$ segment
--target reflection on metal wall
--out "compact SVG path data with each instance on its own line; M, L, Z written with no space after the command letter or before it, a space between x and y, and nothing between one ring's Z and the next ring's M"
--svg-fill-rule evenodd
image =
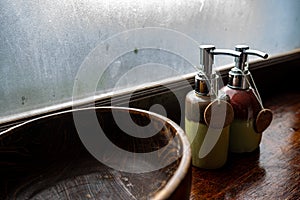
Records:
M80 67L85 64L88 58L99 59L93 69L103 71L96 88L100 92L110 91L119 87L116 83L122 88L153 81L172 76L176 76L195 71L193 66L197 61L197 44L212 43L221 48L232 48L239 43L247 43L250 47L263 50L271 54L275 54L300 47L300 1L294 0L283 1L279 0L253 1L242 0L236 1L216 0L212 1L198 0L187 1L183 0L151 1L120 0L116 1L96 0L59 0L45 1L1 0L0 6L0 117L45 106L51 105L71 99L73 92L73 85ZM134 37L125 32L135 29L144 29L150 27L158 27L162 29L155 33L146 35L143 31L134 32ZM217 65L231 63L233 59L221 58L216 60ZM114 52L114 48L126 51L112 57L109 53ZM98 56L90 56L95 49L102 48ZM107 64L101 67L101 59L106 60ZM134 72L124 78L124 74ZM106 44L107 41L116 45Z

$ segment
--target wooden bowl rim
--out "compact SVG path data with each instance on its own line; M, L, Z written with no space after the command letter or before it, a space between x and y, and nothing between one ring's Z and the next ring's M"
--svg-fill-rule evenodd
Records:
M181 182L185 177L188 173L191 163L191 152L189 143L186 135L182 128L177 124L168 118L159 114L149 111L141 109L135 108L122 107L114 106L99 106L97 107L89 107L72 109L70 110L57 112L31 119L11 127L4 131L0 132L0 137L9 134L15 130L24 126L35 122L41 120L60 115L87 110L114 109L114 110L127 111L135 113L142 113L149 114L151 117L155 117L156 119L161 120L167 123L176 130L176 134L178 134L182 144L182 155L180 163L178 167L175 172L163 188L156 192L152 198L153 200L157 200L166 199L171 196L171 195L178 187Z

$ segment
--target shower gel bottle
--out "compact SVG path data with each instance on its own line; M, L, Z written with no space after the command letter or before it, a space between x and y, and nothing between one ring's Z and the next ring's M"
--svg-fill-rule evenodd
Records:
M227 102L225 97L218 97L218 84L219 76L213 71L212 64L213 66L214 55L218 54L222 54L235 56L239 56L241 53L231 50L217 49L212 45L200 45L200 69L195 78L195 89L187 94L185 104L185 131L191 145L192 153L192 165L201 168L210 169L214 169L222 167L226 163L227 159L229 140L229 126L233 118L233 110L230 104Z
M230 97L230 102L233 108L234 112L234 119L230 127L229 151L237 153L252 152L258 148L260 144L262 136L262 132L268 127L271 122L272 118L272 112L268 109L264 109L257 90L255 91L250 85L255 84L248 69L247 55L253 55L258 56L262 58L266 58L269 56L267 54L256 50L252 50L246 45L237 45L234 50L241 52L241 56L235 58L235 66L230 70L229 75L228 84L220 90Z

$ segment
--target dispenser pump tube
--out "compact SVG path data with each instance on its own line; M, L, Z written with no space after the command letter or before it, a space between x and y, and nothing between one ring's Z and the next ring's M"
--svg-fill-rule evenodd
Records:
M235 50L241 53L240 56L236 57L235 60L235 67L231 69L229 73L229 77L228 86L232 88L239 89L248 89L249 87L249 82L248 78L249 74L248 68L248 64L247 59L248 61L248 55L254 55L265 59L269 56L266 53L256 50L249 49L249 46L245 45L235 45Z
M235 50L223 49L216 49L214 45L200 45L200 64L202 68L202 71L197 74L195 78L195 91L197 94L206 96L210 95L210 91L213 90L217 91L216 86L217 80L216 82L217 77L215 73L213 71L214 55L228 55L232 56L239 57L241 56L241 52L233 51Z
M213 74L212 69L212 68L214 61L214 55L228 55L236 57L240 57L241 56L241 52L233 51L235 50L225 49L216 49L214 45L200 45L200 65L204 66L203 67L203 71L209 78L209 75Z
M243 71L247 70L246 66L248 57L248 55L254 55L262 58L265 59L268 57L268 54L260 51L256 50L249 49L249 46L245 45L236 45L235 48L236 51L241 52L241 56L235 58L235 67L236 67L242 71Z
M209 76L212 75L212 66L214 61L214 57L213 56L212 51L215 50L215 46L213 45L200 45L200 64L203 68L202 67L203 72L206 76L210 78Z

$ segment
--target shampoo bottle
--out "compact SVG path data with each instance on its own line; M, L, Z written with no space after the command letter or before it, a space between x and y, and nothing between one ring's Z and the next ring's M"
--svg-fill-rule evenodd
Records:
M233 108L234 112L234 119L230 127L230 139L229 148L231 152L240 153L247 152L251 152L257 149L260 143L263 131L268 127L271 122L272 118L272 112L268 109L264 109L257 90L256 91L249 85L254 83L250 73L248 69L248 65L247 58L248 55L254 55L258 56L262 58L266 58L269 56L267 54L256 50L252 50L246 45L237 45L234 50L241 52L241 56L235 58L235 67L231 69L229 73L229 77L227 86L225 86L220 90L230 97L230 102Z
M195 89L187 94L185 104L185 131L191 145L192 153L192 165L201 168L210 169L214 169L222 167L226 163L227 159L229 140L229 126L233 119L233 110L230 104L227 102L225 97L218 97L218 83L219 77L213 70L212 64L213 66L214 55L218 54L222 54L235 56L239 56L241 53L231 50L217 49L212 45L200 45L200 69L195 78Z

